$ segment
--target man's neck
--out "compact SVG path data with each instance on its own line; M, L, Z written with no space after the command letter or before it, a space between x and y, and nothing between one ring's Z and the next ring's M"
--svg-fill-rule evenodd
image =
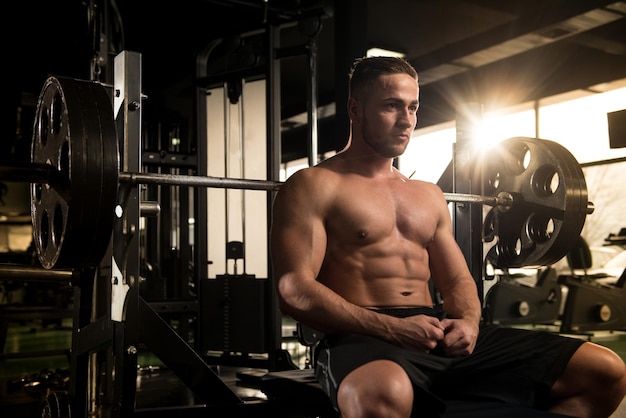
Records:
M345 168L349 171L363 175L367 177L392 177L396 175L397 171L393 166L393 159L380 156L371 152L362 152L354 147L350 147L345 149L338 155L341 159Z

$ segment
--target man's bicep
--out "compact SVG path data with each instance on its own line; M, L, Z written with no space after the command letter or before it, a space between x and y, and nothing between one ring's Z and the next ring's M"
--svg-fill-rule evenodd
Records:
M429 252L431 275L435 281L435 284L439 287L444 287L448 281L453 280L459 276L465 275L468 270L466 261L464 255L460 249L452 231L451 223L448 212L442 216L440 223L437 228L434 239L428 248Z
M309 274L317 275L325 252L325 232L322 220L310 207L302 204L298 197L288 203L282 200L277 200L274 211L274 215L271 232L271 249L275 272L279 275L291 272L305 273L308 269Z
M313 231L317 228L313 225L304 225L300 223L287 223L281 222L277 228L273 228L271 243L272 258L274 263L275 273L280 275L289 272L310 270L316 275L319 270L322 258L318 255L324 252L319 243L320 240L313 238L320 233Z

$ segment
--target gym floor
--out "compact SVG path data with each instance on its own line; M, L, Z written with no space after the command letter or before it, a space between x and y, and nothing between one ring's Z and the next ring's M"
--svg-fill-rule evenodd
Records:
M65 319L46 323L39 320L32 320L9 324L4 350L0 358L0 416L7 418L25 418L41 416L39 410L46 388L68 385L69 369L68 354L71 343L71 320ZM170 372L164 367L158 358L148 353L144 353L139 356L139 367L136 396L136 408L162 408L195 405L193 394ZM252 382L241 378L241 372L246 376L248 370L237 369L220 366L214 370L226 384L244 401L262 401L267 398ZM592 334L578 336L611 348L615 351L626 361L626 332L597 331ZM293 352L294 362L301 363L301 353ZM254 370L250 370L250 376L254 376ZM623 415L613 415L617 418Z
M3 352L0 352L0 418L33 418L42 416L42 408L47 395L52 391L63 392L69 388L69 356L72 334L72 319L65 318L42 321L38 319L9 322ZM153 408L178 408L197 405L201 405L190 390L152 353L139 351L135 410L149 410ZM265 402L268 398L259 388L259 379L267 370L240 367L212 366L212 369L227 386L245 403ZM293 338L286 338L286 348L291 352L293 362L302 368L305 363L306 349ZM292 335L296 324L286 320L283 329L283 337Z

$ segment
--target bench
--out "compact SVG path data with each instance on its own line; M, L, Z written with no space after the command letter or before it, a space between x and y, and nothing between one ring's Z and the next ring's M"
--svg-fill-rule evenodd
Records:
M261 391L271 400L278 401L284 404L286 408L299 412L301 417L339 418L339 414L333 408L328 397L315 378L313 369L297 369L284 371L269 372L262 377L260 385ZM447 401L445 413L439 418L566 418L566 416L529 408L495 402L481 401Z

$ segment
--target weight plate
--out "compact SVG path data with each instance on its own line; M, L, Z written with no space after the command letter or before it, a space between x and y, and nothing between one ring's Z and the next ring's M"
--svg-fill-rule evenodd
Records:
M69 397L66 393L57 391L51 391L47 396L40 404L38 414L42 418L71 418L71 409Z
M41 264L46 269L57 267L69 268L95 266L103 257L111 237L114 205L116 200L119 166L118 144L111 100L105 88L99 83L66 78L50 77L45 83L38 100L31 151L31 162L48 164L56 168L58 175L53 176L47 184L35 183L31 184L31 213L34 239Z
M489 153L483 164L483 186L486 195L496 196L501 192L509 192L514 198L513 207L507 211L500 211L496 206L487 213L484 224L484 235L487 242L495 240L495 244L488 250L486 258L495 268L538 267L552 264L565 256L580 233L586 219L587 191L583 172L573 155L566 148L555 142L536 138L514 137L497 144Z

